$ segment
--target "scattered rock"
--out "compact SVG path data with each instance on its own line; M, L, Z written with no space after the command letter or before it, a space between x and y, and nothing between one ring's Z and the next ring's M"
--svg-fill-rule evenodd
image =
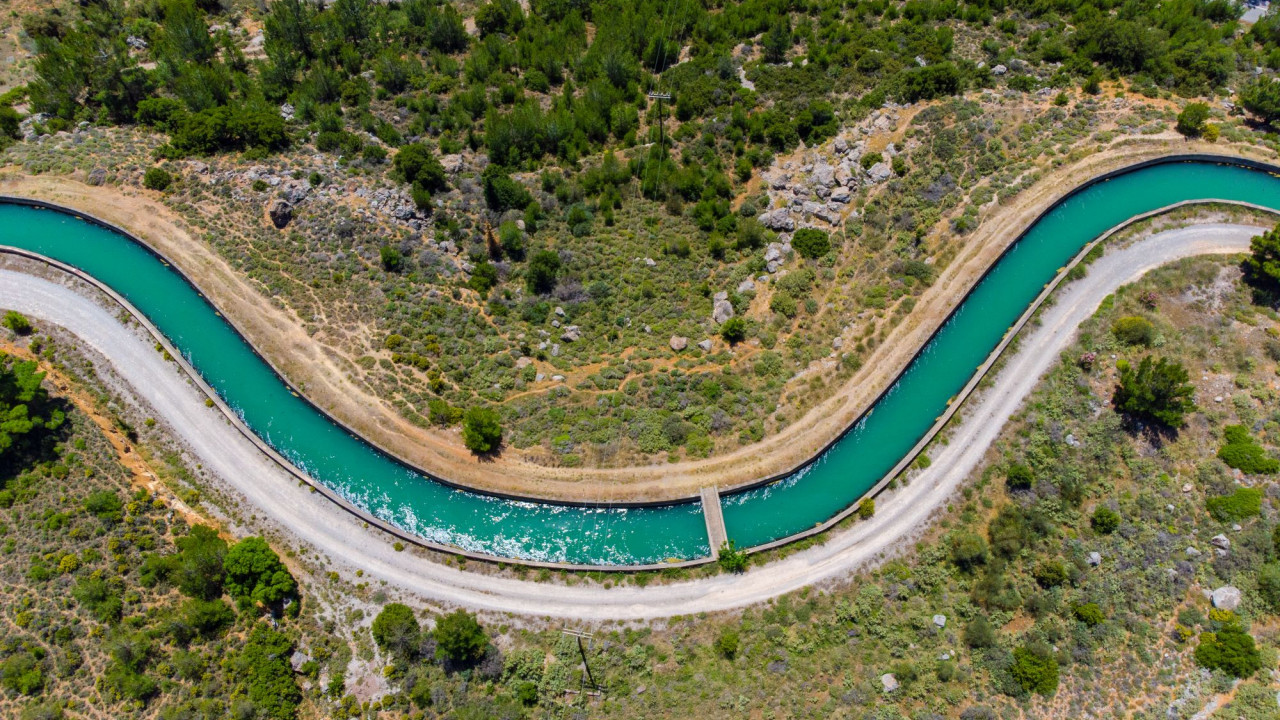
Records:
M1002 64L998 64L992 68L992 72L994 75L1001 76L1005 75L1007 72L1007 68Z
M289 103L284 103L279 108L279 112L283 120L288 121L294 120L296 111L295 107Z
M550 378L555 382L562 382L565 380L565 376L559 374L555 374Z
M713 346L713 342L709 339L705 339L698 343L698 347L705 352L710 352Z
M449 154L441 157L440 160L442 166L446 173L451 174L456 174L462 170L464 166L461 154Z
M657 265L656 261L647 257L643 259L644 264L649 267L653 267Z
M1185 554L1190 558L1196 558L1201 556L1201 552L1194 547L1186 547Z
M1189 482L1183 484L1182 489L1182 493L1188 493L1192 492L1193 488L1193 484Z
M553 310L554 314L560 317L565 317L565 310L560 306L556 306Z
M1090 566L1096 567L1100 565L1102 561L1102 557L1098 551L1094 551L1089 553L1087 557L1087 561Z
M1210 543L1217 548L1225 550L1230 548L1231 542L1224 534L1219 534L1210 539Z
M98 167L89 172L86 180L89 185L94 186L100 186L104 184L107 176L107 172L104 168Z
M832 345L833 349L838 350L842 349L844 341L842 336L836 336L832 341Z
M533 359L527 356L523 356L518 358L515 365L516 369L522 369L530 365L534 362Z
M1214 607L1220 609L1231 611L1237 610L1242 600L1242 593L1238 588L1229 585L1215 589L1212 593L1211 600Z
M837 187L830 193L830 201L834 203L845 204L849 203L852 197L852 195L849 189L845 187Z
M755 281L749 277L740 282L736 289L738 293L753 292L756 288Z
M874 183L879 183L888 180L892 173L891 168L888 163L880 162L873 165L867 170L867 174L870 180Z
M286 227L293 217L291 205L283 200L277 200L269 208L268 213L272 222L277 229L282 229Z
M669 344L672 350L677 352L686 349L688 342L688 338L680 336L673 336L670 339Z
M1065 439L1066 444L1071 447L1080 447L1083 443L1078 440L1073 434L1068 434Z
M893 673L886 673L880 677L883 689L885 693L891 693L895 691L899 688L899 683Z
M299 650L295 650L290 657L290 664L294 672L301 672L301 669L304 664L311 660L310 656Z
M581 333L579 327L575 325L571 325L566 327L561 335L561 339L565 342L575 342L581 339Z
M940 629L944 628L946 625L947 619L945 615L941 614L935 614L932 619L933 624Z

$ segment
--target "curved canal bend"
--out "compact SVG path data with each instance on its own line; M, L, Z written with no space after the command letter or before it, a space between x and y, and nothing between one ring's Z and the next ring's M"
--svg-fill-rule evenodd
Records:
M586 507L499 498L451 487L401 464L353 436L293 392L181 275L132 238L68 214L15 204L0 205L0 244L27 250L79 268L119 293L151 320L213 388L262 440L319 482L364 512L433 544L501 558L618 567L704 557L710 553L701 507L696 501L653 507ZM1078 190L1046 212L988 271L946 322L865 415L808 466L777 481L722 498L727 534L741 547L761 546L811 529L845 510L875 485L917 444L1040 291L1078 251L1105 231L1134 216L1180 202L1209 199L1243 202L1280 210L1280 179L1263 170L1205 161L1167 161L1132 168Z

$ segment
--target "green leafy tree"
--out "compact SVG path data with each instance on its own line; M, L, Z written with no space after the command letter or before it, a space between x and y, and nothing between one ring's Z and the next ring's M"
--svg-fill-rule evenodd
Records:
M174 541L179 550L179 562L174 579L181 592L191 597L208 600L216 599L222 595L225 576L224 562L228 549L226 542L211 527L197 524L190 529L189 534Z
M1269 125L1280 119L1280 84L1274 83L1270 77L1259 77L1240 92L1239 97L1241 104L1246 110L1255 115Z
M399 603L390 603L381 610L372 624L372 634L379 647L384 651L404 661L412 659L417 652L421 641L421 628L411 608Z
M251 703L256 711L256 716L273 720L295 720L302 695L289 662L293 645L288 636L272 629L264 623L256 623L241 650L232 657L231 664L235 680L233 695L241 695Z
M248 537L238 542L227 551L223 564L226 573L225 588L228 594L237 599L246 598L264 606L274 606L295 595L297 590L296 581L281 561L279 557L261 537Z
M21 459L35 453L65 422L65 414L50 397L42 385L44 373L38 372L35 361L13 361L9 356L0 354L0 475L12 471Z
M181 608L182 619L195 632L205 639L213 639L219 637L234 622L235 614L231 607L222 599L210 600L202 600L193 598L186 601Z
M470 278L467 284L469 288L475 291L483 297L498 283L498 271L496 266L488 262L482 262L475 265Z
M393 166L398 177L403 181L431 192L436 192L448 188L446 171L430 147L420 143L410 143L401 147L393 159Z
M1204 103L1190 103L1178 114L1176 127L1177 131L1187 137L1199 137L1204 131L1210 112L1209 106Z
M460 609L442 617L437 621L433 634L437 643L437 659L448 660L461 665L471 664L479 660L484 654L488 646L488 638L474 615Z
M792 247L804 258L815 259L826 255L830 249L830 242L828 233L812 228L801 228L794 233L792 240Z
M727 342L733 345L743 341L746 337L747 331L746 321L739 317L733 317L726 320L720 327L720 336Z
M1197 408L1191 398L1195 387L1188 383L1188 373L1180 363L1162 358L1154 360L1149 356L1143 358L1137 370L1126 364L1121 370L1120 381L1113 394L1113 404L1118 411L1171 428L1180 428L1185 422L1185 415Z
M462 434L464 445L474 453L481 454L491 452L501 444L503 433L499 415L494 410L481 407L472 407L466 411L462 423Z
M531 194L518 182L510 177L504 169L496 165L489 165L482 173L481 179L486 202L491 210L498 212L504 212L513 209L522 209L528 206L533 200Z
M561 266L561 261L558 254L550 250L541 250L534 254L530 260L526 272L526 282L529 292L542 295L550 293L554 289Z
M1250 245L1250 255L1244 260L1244 268L1251 281L1269 290L1275 290L1280 287L1280 224L1276 227L1252 238Z

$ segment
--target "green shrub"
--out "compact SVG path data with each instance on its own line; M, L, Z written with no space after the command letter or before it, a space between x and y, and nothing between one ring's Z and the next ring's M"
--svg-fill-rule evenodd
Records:
M1261 489L1240 487L1236 489L1232 494L1210 498L1206 502L1206 506L1210 514L1220 522L1235 522L1260 515L1263 494Z
M1247 677L1258 671L1262 665L1261 657L1253 638L1236 624L1229 624L1216 632L1206 632L1201 634L1199 643L1195 651L1195 657L1198 664L1211 670L1221 670L1237 678Z
M1064 584L1068 579L1068 572L1062 562L1057 560L1047 560L1040 563L1033 572L1033 576L1039 585L1046 588L1056 587Z
M1105 615L1099 605L1090 601L1089 603L1077 604L1072 607L1072 613L1075 618L1090 627L1094 627L1105 621Z
M1265 564L1258 572L1257 581L1259 593L1263 600L1273 613L1280 613L1280 564L1274 563Z
M379 250L381 265L386 272L398 273L403 269L404 263L402 254L398 248L390 245L382 245Z
M727 660L734 660L739 649L740 640L738 631L733 628L726 628L719 633L714 642L713 648L716 654Z
M996 642L995 630L985 615L979 615L965 626L964 641L970 648L977 649L992 647Z
M1105 506L1099 506L1092 515L1090 523L1092 528L1097 532L1105 535L1113 533L1118 527L1121 519L1118 513Z
M27 335L32 332L33 327L29 319L22 314L14 310L6 311L1 324L8 329L18 335Z
M1050 648L1037 645L1026 647L1019 647L1013 651L1014 663L1010 671L1013 678L1024 692L1050 696L1055 695L1059 682L1059 665Z
M964 531L956 531L950 535L950 553L952 561L959 567L963 569L970 569L987 561L988 555L988 545L985 539L975 533Z
M814 259L824 256L829 252L831 246L828 233L812 228L801 228L794 233L791 244L794 250L804 258Z
M1030 467L1024 464L1016 463L1012 463L1006 471L1006 484L1009 489L1030 489L1034 481L1034 474Z
M144 174L143 183L144 187L151 190L164 191L170 186L173 180L172 175L164 169L159 167L149 167Z
M297 585L295 580L280 560L278 556L261 537L247 537L230 548L223 561L226 574L225 589L233 598L240 599L244 598L265 606L277 606L287 598L293 597L297 591Z
M724 571L734 573L741 573L746 571L750 563L750 558L746 552L737 548L733 540L727 540L720 548L717 562Z
M1127 345L1137 345L1150 346L1155 338L1155 326L1148 320L1139 316L1128 316L1117 319L1112 326L1112 332L1119 341Z
M394 172L401 180L414 186L432 192L440 191L448 187L446 171L431 148L421 143L411 143L400 147L393 160Z
M1230 467L1238 469L1247 474L1274 474L1280 471L1280 460L1270 457L1249 433L1244 425L1230 425L1225 428L1224 435L1226 443L1217 453L1218 458Z

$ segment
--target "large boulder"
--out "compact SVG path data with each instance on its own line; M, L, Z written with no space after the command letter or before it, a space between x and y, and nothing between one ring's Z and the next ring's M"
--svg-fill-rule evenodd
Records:
M283 200L276 200L268 210L269 217L276 228L281 229L285 228L291 220L293 215L291 206Z
M581 337L581 333L578 325L570 325L566 327L561 335L561 340L565 342L577 342Z
M734 310L732 304L726 299L719 299L714 302L713 308L712 319L716 324L722 324L734 316Z
M829 164L823 162L814 166L811 176L815 182L822 186L830 187L836 184L835 169Z
M1233 611L1238 608L1242 600L1242 593L1238 588L1228 585L1216 589L1212 592L1211 599L1213 607L1224 610Z
M669 344L672 350L678 352L684 350L688 344L688 338L686 337L673 335L670 339Z
M867 171L868 178L874 183L879 183L888 180L892 173L890 165L885 162L879 162L871 166Z

